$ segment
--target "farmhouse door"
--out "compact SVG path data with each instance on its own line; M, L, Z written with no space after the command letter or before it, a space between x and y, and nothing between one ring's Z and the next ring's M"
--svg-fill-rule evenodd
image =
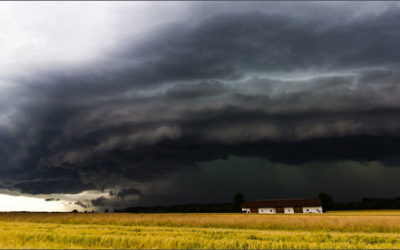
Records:
M303 211L302 207L294 207L294 213L303 213Z
M282 207L277 207L276 209L276 213L284 213L284 208Z

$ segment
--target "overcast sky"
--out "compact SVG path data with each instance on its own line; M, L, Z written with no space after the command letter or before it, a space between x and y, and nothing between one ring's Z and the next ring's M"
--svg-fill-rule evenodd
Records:
M97 210L142 205L219 202L229 202L237 191L244 192L246 199L314 197L321 192L328 192L337 200L355 200L365 197L392 197L400 195L400 16L400 3L394 2L314 2L0 2L0 210Z

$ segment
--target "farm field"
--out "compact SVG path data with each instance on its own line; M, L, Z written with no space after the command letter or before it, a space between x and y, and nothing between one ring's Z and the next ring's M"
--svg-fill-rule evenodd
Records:
M322 214L276 215L238 214L138 214L110 213L106 214L40 213L0 213L0 248L130 248L167 248L180 249L195 248L210 249L263 248L286 249L290 248L303 249L327 248L331 249L358 248L368 249L379 248L400 248L400 211L396 210L370 211L333 212Z

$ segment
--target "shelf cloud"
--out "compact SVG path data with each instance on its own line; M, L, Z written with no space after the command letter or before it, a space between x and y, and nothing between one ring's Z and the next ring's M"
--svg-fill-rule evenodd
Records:
M90 204L97 207L113 204L150 200L155 203L164 201L151 198L157 191L148 183L160 183L171 175L198 170L206 163L235 157L264 159L270 163L302 166L316 162L328 164L349 161L360 163L378 162L381 168L400 167L400 69L400 31L400 6L396 3L265 3L261 2L247 3L156 3L70 3L60 17L50 16L39 17L41 13L56 7L49 3L41 3L42 8L31 6L36 24L28 25L24 19L6 34L18 36L14 49L0 36L0 46L11 55L2 62L7 70L0 74L0 188L19 191L29 195L75 194L88 190L114 190L114 195L93 198L88 204L77 201L84 209ZM84 20L82 26L68 22L73 18L69 14L90 8L94 5L95 13ZM21 9L21 4L7 4L9 18L0 18L2 28L17 16L11 11ZM204 189L191 187L192 194L203 197ZM303 196L316 194L304 187ZM234 194L224 191L228 200ZM368 195L364 189L358 196ZM250 174L242 178L255 178Z

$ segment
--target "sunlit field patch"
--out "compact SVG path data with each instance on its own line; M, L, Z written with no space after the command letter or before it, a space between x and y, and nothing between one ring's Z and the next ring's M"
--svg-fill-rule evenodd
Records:
M292 215L216 214L88 214L50 213L0 213L0 248L158 248L181 249L194 248L230 249L235 248L268 248L281 249L294 248L298 249L313 248L328 248L332 249L357 248L400 248L400 211L395 210L369 211L334 212L317 215L310 214Z

